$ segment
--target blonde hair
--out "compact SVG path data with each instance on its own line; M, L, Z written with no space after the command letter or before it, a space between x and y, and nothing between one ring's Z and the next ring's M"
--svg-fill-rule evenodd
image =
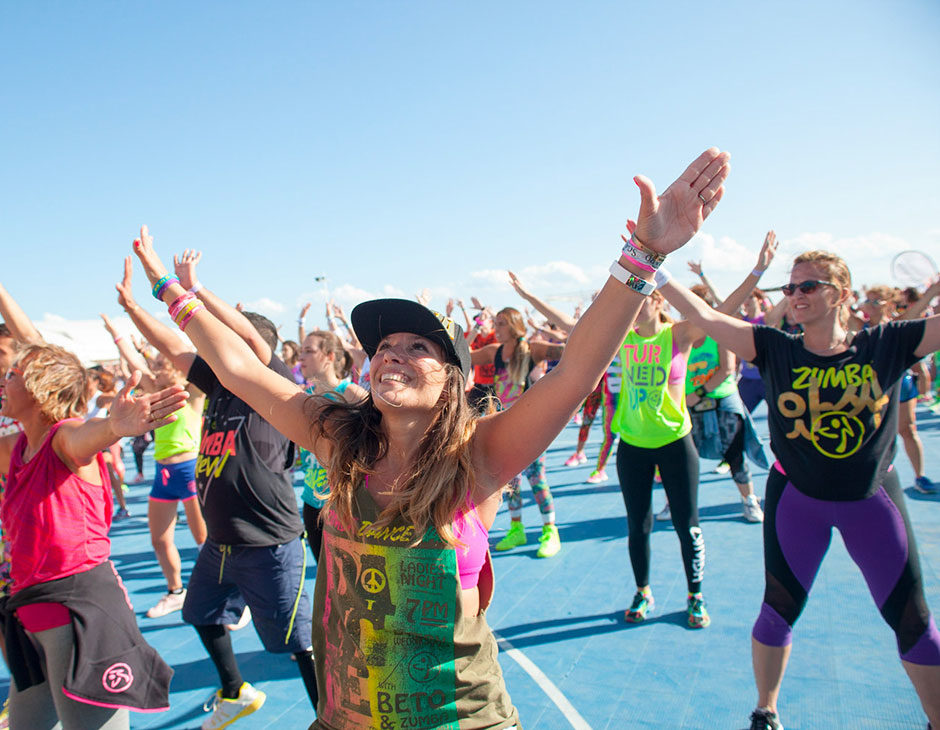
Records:
M83 417L87 409L87 393L88 373L76 356L60 346L47 344L32 344L21 347L18 351L15 365L20 368L26 389L36 401L42 414L54 423L73 417Z
M810 264L825 272L827 278L842 289L850 293L852 289L850 272L846 263L839 255L823 250L811 250L798 255L793 261L793 266L800 264ZM843 327L847 325L850 313L848 303L844 301L840 306L839 317Z
M516 345L512 355L506 366L510 379L515 385L525 385L529 374L531 354L529 344L525 338L526 330L525 322L521 313L514 308L508 307L500 310L496 314L505 318L513 336L516 341Z
M897 288L886 285L875 285L866 288L865 291L866 296L870 295L874 295L879 299L887 303L893 303L897 304L901 296L901 292Z
M655 290L648 295L651 300L660 302L661 304L665 304L665 297L659 290ZM658 315L660 322L664 324L673 323L674 319L661 308Z
M451 526L457 512L468 509L475 480L470 447L478 417L466 400L463 375L457 366L445 362L446 380L431 423L421 439L416 460L409 471L401 475L391 494L391 501L374 524L375 528L386 526L399 516L415 528L414 546L421 541L428 527L433 527L442 540L449 545L458 545ZM328 438L334 444L327 468L329 489L324 515L328 510L348 532L355 533L354 497L357 486L375 471L375 466L388 453L388 440L381 426L382 417L371 396L357 403L327 400L320 396L311 396L311 406L316 398L320 413L312 425L314 436Z

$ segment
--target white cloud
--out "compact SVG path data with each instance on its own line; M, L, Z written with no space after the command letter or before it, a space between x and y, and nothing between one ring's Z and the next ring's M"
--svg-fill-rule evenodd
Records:
M244 309L248 311L252 311L264 314L280 314L286 311L286 307L281 303L266 297L262 297L258 299L250 302L244 302Z

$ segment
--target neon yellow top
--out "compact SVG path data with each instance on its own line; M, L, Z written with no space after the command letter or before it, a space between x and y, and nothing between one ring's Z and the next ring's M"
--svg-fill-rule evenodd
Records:
M633 330L628 334L620 350L622 374L621 392L611 428L628 444L644 448L657 448L678 440L691 431L691 422L684 397L674 398L668 386L684 383L686 372L686 358L673 350L672 325L667 323L654 337L642 337Z
M201 416L191 407L185 405L175 413L178 417L176 421L154 430L154 460L160 461L182 453L198 452L201 430Z

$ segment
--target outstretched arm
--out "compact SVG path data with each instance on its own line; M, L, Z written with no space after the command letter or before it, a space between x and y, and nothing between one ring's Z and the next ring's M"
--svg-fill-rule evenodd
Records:
M330 447L327 439L319 438L315 441L310 428L316 414L311 410L317 407L297 384L279 375L260 361L256 354L241 337L224 324L205 307L194 311L186 326L186 333L223 386L243 400L286 437L315 454L322 464L328 457ZM153 239L146 226L142 226L140 238L134 241L134 248L148 278L154 284L167 275L167 271L153 247ZM168 305L187 293L186 289L178 283L170 283L162 293L162 300Z
M940 315L934 315L925 319L925 327L923 336L920 344L914 353L919 357L925 357L935 352L940 349Z
M196 267L201 258L201 252L187 249L179 256L174 255L174 267L181 286L187 290L192 290L214 316L229 328L238 334L251 348L263 364L267 365L271 360L273 353L270 347L244 315L198 282L196 274Z
M660 287L660 291L674 308L694 326L713 338L718 344L736 354L740 359L750 362L756 357L751 324L730 316L712 308L706 302L672 278Z
M52 444L57 454L68 466L76 468L90 464L98 453L125 436L137 436L177 420L175 413L184 404L188 396L182 386L172 386L153 394L134 395L133 391L139 383L140 375L138 370L113 400L107 418L92 419L85 422L67 421L56 431Z
M691 271L698 276L704 286L706 287L714 302L720 302L722 299L716 288L704 272L700 261L689 260L687 263L690 270Z
M173 331L161 323L137 304L133 296L132 285L132 268L131 257L127 256L124 262L124 275L121 282L116 287L118 294L118 302L130 317L135 326L147 341L172 363L174 367L184 374L188 374L196 356Z
M123 362L126 362L132 372L136 370L141 372L141 381L144 388L150 390L153 386L153 374L144 358L128 340L119 334L106 314L100 314L105 327L111 336L118 350Z
M479 421L474 442L474 461L480 481L479 498L485 498L520 472L548 447L586 396L592 391L618 350L644 299L641 294L611 277L572 331L559 365L532 387L508 410L483 418ZM648 250L664 255L681 247L692 237L723 196L729 156L712 147L698 157L672 185L658 196L652 182L641 175L633 178L640 189L641 202L635 238ZM640 279L652 279L652 274L633 258L622 255L618 264Z
M29 318L14 299L0 283L0 317L8 327L14 339L26 343L44 342L42 337Z
M572 317L549 305L536 297L523 288L521 282L513 272L508 271L510 282L517 294L529 303L551 322L555 323L564 332L569 333L574 327L577 320Z
M298 343L302 345L306 337L305 324L305 318L308 312L311 307L311 303L307 301L301 309L299 314L297 323L298 325Z
M940 295L940 277L938 277L917 301L910 305L898 318L900 320L906 320L915 319L921 316L935 298Z

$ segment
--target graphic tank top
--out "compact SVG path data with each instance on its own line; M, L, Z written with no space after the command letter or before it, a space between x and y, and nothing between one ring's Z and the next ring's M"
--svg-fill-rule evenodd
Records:
M415 540L414 528L399 520L380 530L370 529L381 512L363 485L355 493L356 536L347 534L328 511L324 523L322 563L318 568L314 604L313 640L320 700L317 719L312 727L333 730L384 730L388 728L471 730L511 728L519 723L496 659L497 643L486 621L484 608L493 596L493 568L488 554L479 579L481 613L477 617L462 614L456 550L442 542L431 528L416 547L408 546Z
M628 444L644 448L658 448L682 438L691 431L691 421L683 396L674 397L667 386L683 383L686 373L686 359L674 349L671 323L651 337L642 337L634 330L628 333L620 350L622 373L621 393L611 428Z

